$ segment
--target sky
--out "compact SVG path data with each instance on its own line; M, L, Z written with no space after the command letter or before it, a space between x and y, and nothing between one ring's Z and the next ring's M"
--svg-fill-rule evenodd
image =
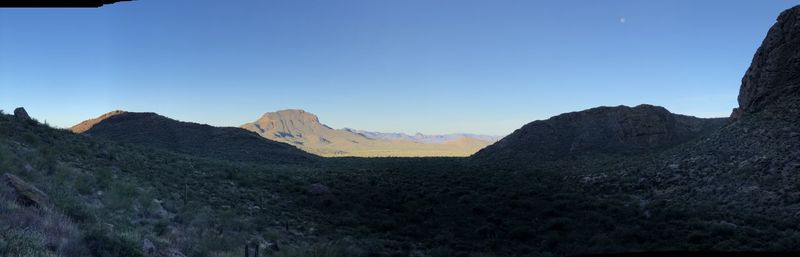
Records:
M317 114L322 122L334 128L346 127L374 131L436 134L458 132L505 135L527 123L563 113L601 106L651 104L663 106L673 112L701 117L726 117L735 106L741 79L755 51L780 12L799 3L781 0L652 0L560 0L556 1L508 0L136 0L93 9L0 9L0 108L8 112L23 105L33 117L57 127L66 127L113 110L155 112L175 119L221 126L237 126L257 119L262 113L295 107Z

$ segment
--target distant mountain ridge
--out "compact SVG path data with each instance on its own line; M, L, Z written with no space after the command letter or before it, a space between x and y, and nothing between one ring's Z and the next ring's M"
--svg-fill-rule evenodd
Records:
M371 131L360 130L349 128L344 128L344 130L364 135L366 137L375 139L398 140L405 140L423 143L442 143L467 138L491 142L495 142L501 139L504 136L483 135L464 133L459 133L435 135L428 135L420 133L416 133L412 135L400 132L401 133L387 133Z
M240 127L252 131L268 139L291 144L309 152L324 156L393 156L400 157L423 156L468 156L495 141L493 140L484 140L485 136L448 135L444 136L420 136L416 137L397 133L385 133L369 132L352 129L334 129L321 123L316 115L299 109L288 109L275 112L267 112L254 122L244 124Z
M80 123L69 129L73 132L108 139L119 142L137 144L193 155L210 158L234 161L245 161L271 163L301 163L313 161L316 157L288 144L267 140L252 132L234 127L215 127L208 125L174 120L154 113L146 113L119 111L114 111Z

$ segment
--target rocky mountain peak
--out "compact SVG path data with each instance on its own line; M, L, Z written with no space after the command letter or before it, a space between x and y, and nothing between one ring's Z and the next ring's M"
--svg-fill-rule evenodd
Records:
M287 109L274 112L268 112L262 115L259 119L254 122L243 125L241 127L259 134L269 133L279 137L300 137L304 134L311 134L318 131L329 129L326 125L321 124L317 116L313 114L300 109Z
M797 75L800 70L800 5L782 12L777 21L770 29L762 44L755 53L751 64L743 78L738 99L739 107L734 109L731 118L735 119L761 111L771 106L779 106L791 102L797 102L800 97L800 76Z
M301 109L284 109L286 110L281 110L274 112L268 112L263 115L260 120L291 120L302 121L306 122L319 123L319 120L317 116L311 113L305 111Z

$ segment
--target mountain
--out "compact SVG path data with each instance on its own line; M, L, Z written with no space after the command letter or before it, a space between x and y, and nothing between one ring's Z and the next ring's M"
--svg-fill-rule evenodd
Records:
M517 160L552 160L587 154L634 154L660 150L680 144L719 128L726 123L726 118L704 119L670 113L666 108L649 105L640 105L635 107L622 106L612 107L598 107L582 111L562 114L546 120L531 122L496 143L481 150L474 155L475 158L495 161L512 159Z
M294 145L309 152L324 156L468 156L493 142L485 139L480 136L453 135L445 136L421 136L416 139L412 137L408 138L387 136L381 133L364 133L358 130L350 129L334 129L321 123L316 115L301 110L292 109L266 113L260 118L254 122L242 125L241 128L252 131L268 139Z
M467 138L481 141L494 142L500 140L503 136L482 135L463 133L436 135L427 135L420 133L418 133L411 135L404 133L387 133L344 128L347 131L360 134L366 137L375 139L396 140L404 140L422 143L444 143L456 140L459 140Z
M143 113L119 111L114 111L101 115L100 117L82 122L69 129L74 132L95 137L104 138L119 142L137 144L198 156L234 161L242 161L276 163L299 163L312 161L317 158L290 145L265 139L256 134L239 128L223 127L215 127L207 125L174 120L154 113Z
M491 161L482 166L463 158L329 158L321 165L276 165L269 163L225 162L102 139L91 131L119 123L129 135L139 130L158 129L164 124L140 118L134 123L108 122L130 113L116 113L74 129L92 137L52 128L33 119L21 108L13 116L0 113L0 243L0 256L241 256L242 251L257 245L268 256L580 256L584 254L609 254L600 256L797 256L800 251L800 172L800 97L793 74L800 74L800 67L794 66L800 56L799 6L784 12L770 31L743 80L740 104L729 119L701 119L674 114L661 107L645 105L633 107L600 107L532 122L478 155ZM326 128L313 115L296 112L257 125L266 131L305 129L306 134L290 134L300 142ZM171 140L186 131L172 129L173 135L141 135L147 140ZM496 167L512 160L525 164L511 167ZM154 119L165 119L153 114L139 114Z

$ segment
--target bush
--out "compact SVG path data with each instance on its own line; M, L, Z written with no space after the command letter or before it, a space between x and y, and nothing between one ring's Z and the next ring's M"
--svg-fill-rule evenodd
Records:
M22 137L23 141L31 145L36 146L40 144L40 139L34 134L30 132L25 132Z
M11 229L0 229L0 256L39 257L54 257L54 255L45 249L42 235L40 234L25 230Z
M119 182L110 188L110 192L106 194L106 198L105 198L107 206L112 209L118 209L127 210L132 207L133 204L136 197L136 189L133 185L122 182Z
M127 241L110 233L103 229L95 227L87 232L84 236L83 239L94 257L144 257L143 253L137 248L135 243Z
M75 188L80 194L87 195L94 193L94 186L93 179L89 176L81 176L75 179L74 186Z
M81 223L92 223L95 219L94 214L78 199L71 193L67 191L62 190L58 190L53 194L51 194L53 201L58 209L74 221Z

